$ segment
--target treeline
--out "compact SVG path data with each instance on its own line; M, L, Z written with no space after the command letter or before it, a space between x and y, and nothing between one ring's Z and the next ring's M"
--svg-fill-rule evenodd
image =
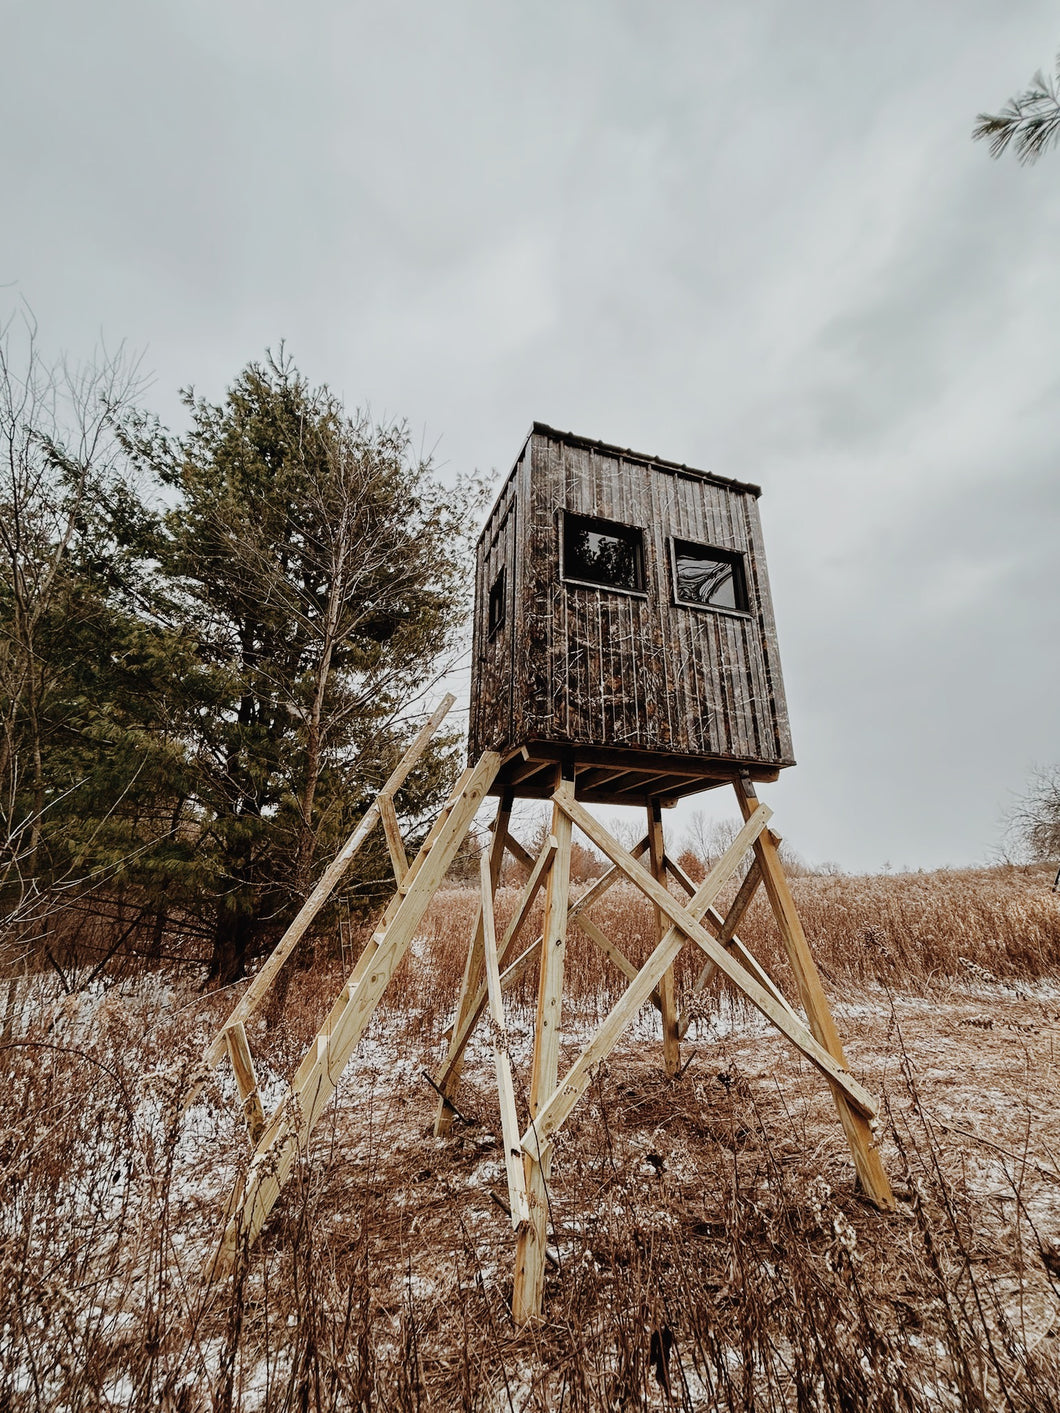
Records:
M468 535L478 507L470 482L452 493L411 449L407 429L348 413L327 387L312 387L283 350L241 370L219 404L185 391L187 429L173 434L143 406L143 387L125 357L101 357L88 369L45 362L25 321L8 323L0 339L0 900L5 940L16 957L45 956L62 971L55 939L76 937L76 919L111 915L113 946L129 938L161 957L173 936L198 936L213 980L228 983L280 929L405 746L413 726L409 711L457 640L466 611ZM435 746L403 792L410 826L435 803L453 770L455 745L451 737ZM367 887L386 865L368 858Z

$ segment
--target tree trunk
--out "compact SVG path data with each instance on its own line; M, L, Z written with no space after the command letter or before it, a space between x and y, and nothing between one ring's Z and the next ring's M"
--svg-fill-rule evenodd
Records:
M213 948L207 982L219 986L227 986L242 978L246 973L246 964L256 928L256 919L246 914L233 912L222 904L218 909L213 938Z

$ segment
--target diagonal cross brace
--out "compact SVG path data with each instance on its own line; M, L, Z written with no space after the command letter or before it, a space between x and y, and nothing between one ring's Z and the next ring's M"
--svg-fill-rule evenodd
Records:
M773 1024L785 1034L847 1099L856 1110L871 1119L878 1112L870 1095L813 1037L808 1028L787 1010L698 923L694 912L705 911L764 828L771 814L765 806L759 806L686 908L677 902L574 798L572 792L561 788L554 797L565 814L669 918L671 928L605 1020L594 1038L576 1060L523 1136L524 1151L537 1158L554 1132L561 1126L589 1083L594 1067L610 1052L629 1019L638 1010L687 940L691 939Z
M298 1156L308 1145L309 1139L392 976L403 957L440 882L454 857L500 765L500 756L489 751L463 776L458 793L446 804L442 828L432 836L410 868L408 889L378 936L378 947L366 952L365 965L354 970L358 981L344 989L345 1002L334 1010L302 1061L289 1094L277 1107L259 1143L241 1191L235 1195L231 1216L210 1269L215 1276L229 1271L240 1243L254 1241L269 1214Z
M226 1031L243 1023L259 1009L278 972L340 882L358 851L382 817L383 800L393 809L393 798L423 753L430 739L454 703L456 698L448 692L417 735L386 782L380 794L366 812L316 886L276 946L220 1028L203 1056L207 1068L215 1067L226 1053ZM185 1109L192 1101L192 1097L185 1100Z

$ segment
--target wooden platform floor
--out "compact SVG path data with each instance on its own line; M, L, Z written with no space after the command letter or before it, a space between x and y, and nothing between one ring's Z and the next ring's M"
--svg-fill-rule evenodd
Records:
M555 787L555 767L566 762L573 764L576 798L585 803L613 805L643 805L646 800L657 800L666 808L681 798L732 783L745 771L755 783L768 783L778 779L778 767L751 762L697 757L614 748L564 747L549 743L532 743L506 756L489 793L498 797L511 790L518 798L549 799Z

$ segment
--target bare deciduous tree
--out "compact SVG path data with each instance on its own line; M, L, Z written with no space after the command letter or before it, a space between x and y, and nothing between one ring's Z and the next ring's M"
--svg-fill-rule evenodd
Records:
M1060 861L1060 764L1035 770L1024 792L1008 816L1008 835L1015 843L1019 852L1030 861Z
M46 805L44 735L51 694L64 670L61 647L67 569L74 543L89 513L92 500L112 478L122 453L114 432L115 420L139 389L138 369L120 347L114 354L101 350L93 363L77 366L64 359L48 364L40 353L35 322L25 311L0 326L0 822L7 878L31 879L36 871Z

